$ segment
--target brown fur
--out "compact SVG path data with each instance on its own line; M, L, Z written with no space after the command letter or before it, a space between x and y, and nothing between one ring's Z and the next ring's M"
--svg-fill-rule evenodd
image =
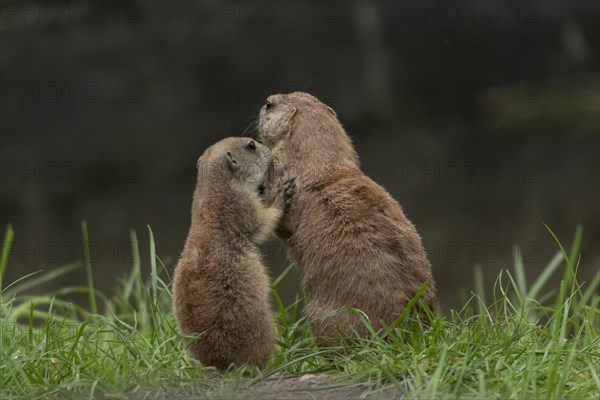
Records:
M412 223L405 217L399 204L380 186L362 173L357 155L349 138L332 109L309 94L298 92L270 96L259 117L259 139L272 150L273 162L266 186L277 185L290 178L296 178L296 191L288 210L283 217L277 232L290 248L290 252L303 271L303 284L308 296L306 311L319 344L328 344L333 339L352 334L352 330L365 333L364 327L353 313L335 311L345 307L357 308L365 312L376 329L381 329L380 321L390 324L398 316L424 283L429 283L420 300L431 306L436 296L431 267L420 237Z
M198 339L184 339L191 356L205 365L217 367L221 371L227 369L232 363L238 365L249 363L261 369L265 366L274 348L274 322L269 300L268 278L257 246L269 236L277 224L282 213L284 199L281 192L275 197L272 208L265 207L258 194L258 188L265 180L271 161L270 151L256 142L254 151L248 145L250 138L227 138L209 147L198 161L198 180L193 199L191 225L184 249L174 274L173 307L180 333L185 336L198 335Z

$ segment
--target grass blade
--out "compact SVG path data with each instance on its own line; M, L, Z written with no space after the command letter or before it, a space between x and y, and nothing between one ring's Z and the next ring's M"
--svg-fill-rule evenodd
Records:
M37 271L19 279L5 288L4 296L9 297L15 294L20 293L50 281L81 267L81 263L78 262L64 265L46 272L30 280L25 279L29 277L38 274L43 271ZM17 284L22 281L23 283Z
M577 264L577 260L581 244L582 237L582 233L583 229L581 225L576 226L576 230L568 260L569 260L568 267L565 271L563 278L567 285L570 285L575 278Z
M526 277L524 264L519 245L514 245L513 251L515 262L514 268L517 287L521 297L525 297L527 292L526 283Z
M93 278L89 244L88 230L86 221L82 221L83 248L84 257L84 261L88 286L90 306L92 314L97 314L97 308L95 292Z
M140 277L141 267L138 239L135 230L130 230L130 240L131 246L133 267L124 289L124 299L128 300L132 294L134 286L136 282L136 277Z
M271 283L271 286L273 289L277 287L294 267L296 266L295 263L291 263L288 267L286 267L284 271Z
M0 256L0 294L3 290L3 278L7 267L8 259L14 236L14 232L12 227L13 226L9 224L6 230L5 236L3 241L2 252Z
M544 223L544 225L545 227L554 239L559 248L563 255L567 263L570 263L569 258L562 244L558 238L548 225Z
M564 255L559 250L552 259L544 269L540 275L532 285L527 296L531 299L535 300L541 289L548 280L554 272L560 265L564 258Z
M151 275L152 288L152 292L153 302L157 302L158 297L157 296L157 288L158 284L156 256L155 245L153 233L150 227L151 226L147 226L149 234L150 255Z

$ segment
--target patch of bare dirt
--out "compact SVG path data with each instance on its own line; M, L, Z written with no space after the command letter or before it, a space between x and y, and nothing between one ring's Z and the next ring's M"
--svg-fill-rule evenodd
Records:
M240 399L263 399L268 400L272 399L291 400L324 400L381 399L400 400L404 398L402 394L395 388L388 388L381 390L374 390L364 383L358 382L336 380L332 375L326 374L308 374L297 377L281 374L261 382L247 390L240 393Z

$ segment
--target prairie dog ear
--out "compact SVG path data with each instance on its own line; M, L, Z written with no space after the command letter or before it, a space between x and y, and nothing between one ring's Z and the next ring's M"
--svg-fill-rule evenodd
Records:
M336 113L331 107L327 106L327 110L335 117L337 117L337 114Z
M200 169L200 165L202 161L202 157L203 156L199 157L196 164L196 168L199 169Z
M292 129L291 128L294 116L297 114L298 109L295 107L294 107L289 110L289 117L286 122L287 131L286 135L290 136L292 132Z
M226 154L228 164L229 168L233 171L237 170L239 168L239 164L235 158L229 150Z
M289 116L286 122L287 125L290 126L294 118L294 117L297 113L298 110L295 106L288 111Z

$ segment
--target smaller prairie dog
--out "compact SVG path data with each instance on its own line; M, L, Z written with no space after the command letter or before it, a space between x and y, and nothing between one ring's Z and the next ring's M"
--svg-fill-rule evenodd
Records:
M263 369L275 348L274 321L269 299L270 292L267 275L258 247L274 230L294 189L293 180L282 186L271 207L265 207L259 193L271 164L271 156L268 148L248 138L232 138L220 141L207 149L198 161L198 180L193 199L191 225L184 249L174 274L173 295L173 307L180 335L197 337L184 339L191 357L206 365L225 371L232 363L237 366L247 363Z

